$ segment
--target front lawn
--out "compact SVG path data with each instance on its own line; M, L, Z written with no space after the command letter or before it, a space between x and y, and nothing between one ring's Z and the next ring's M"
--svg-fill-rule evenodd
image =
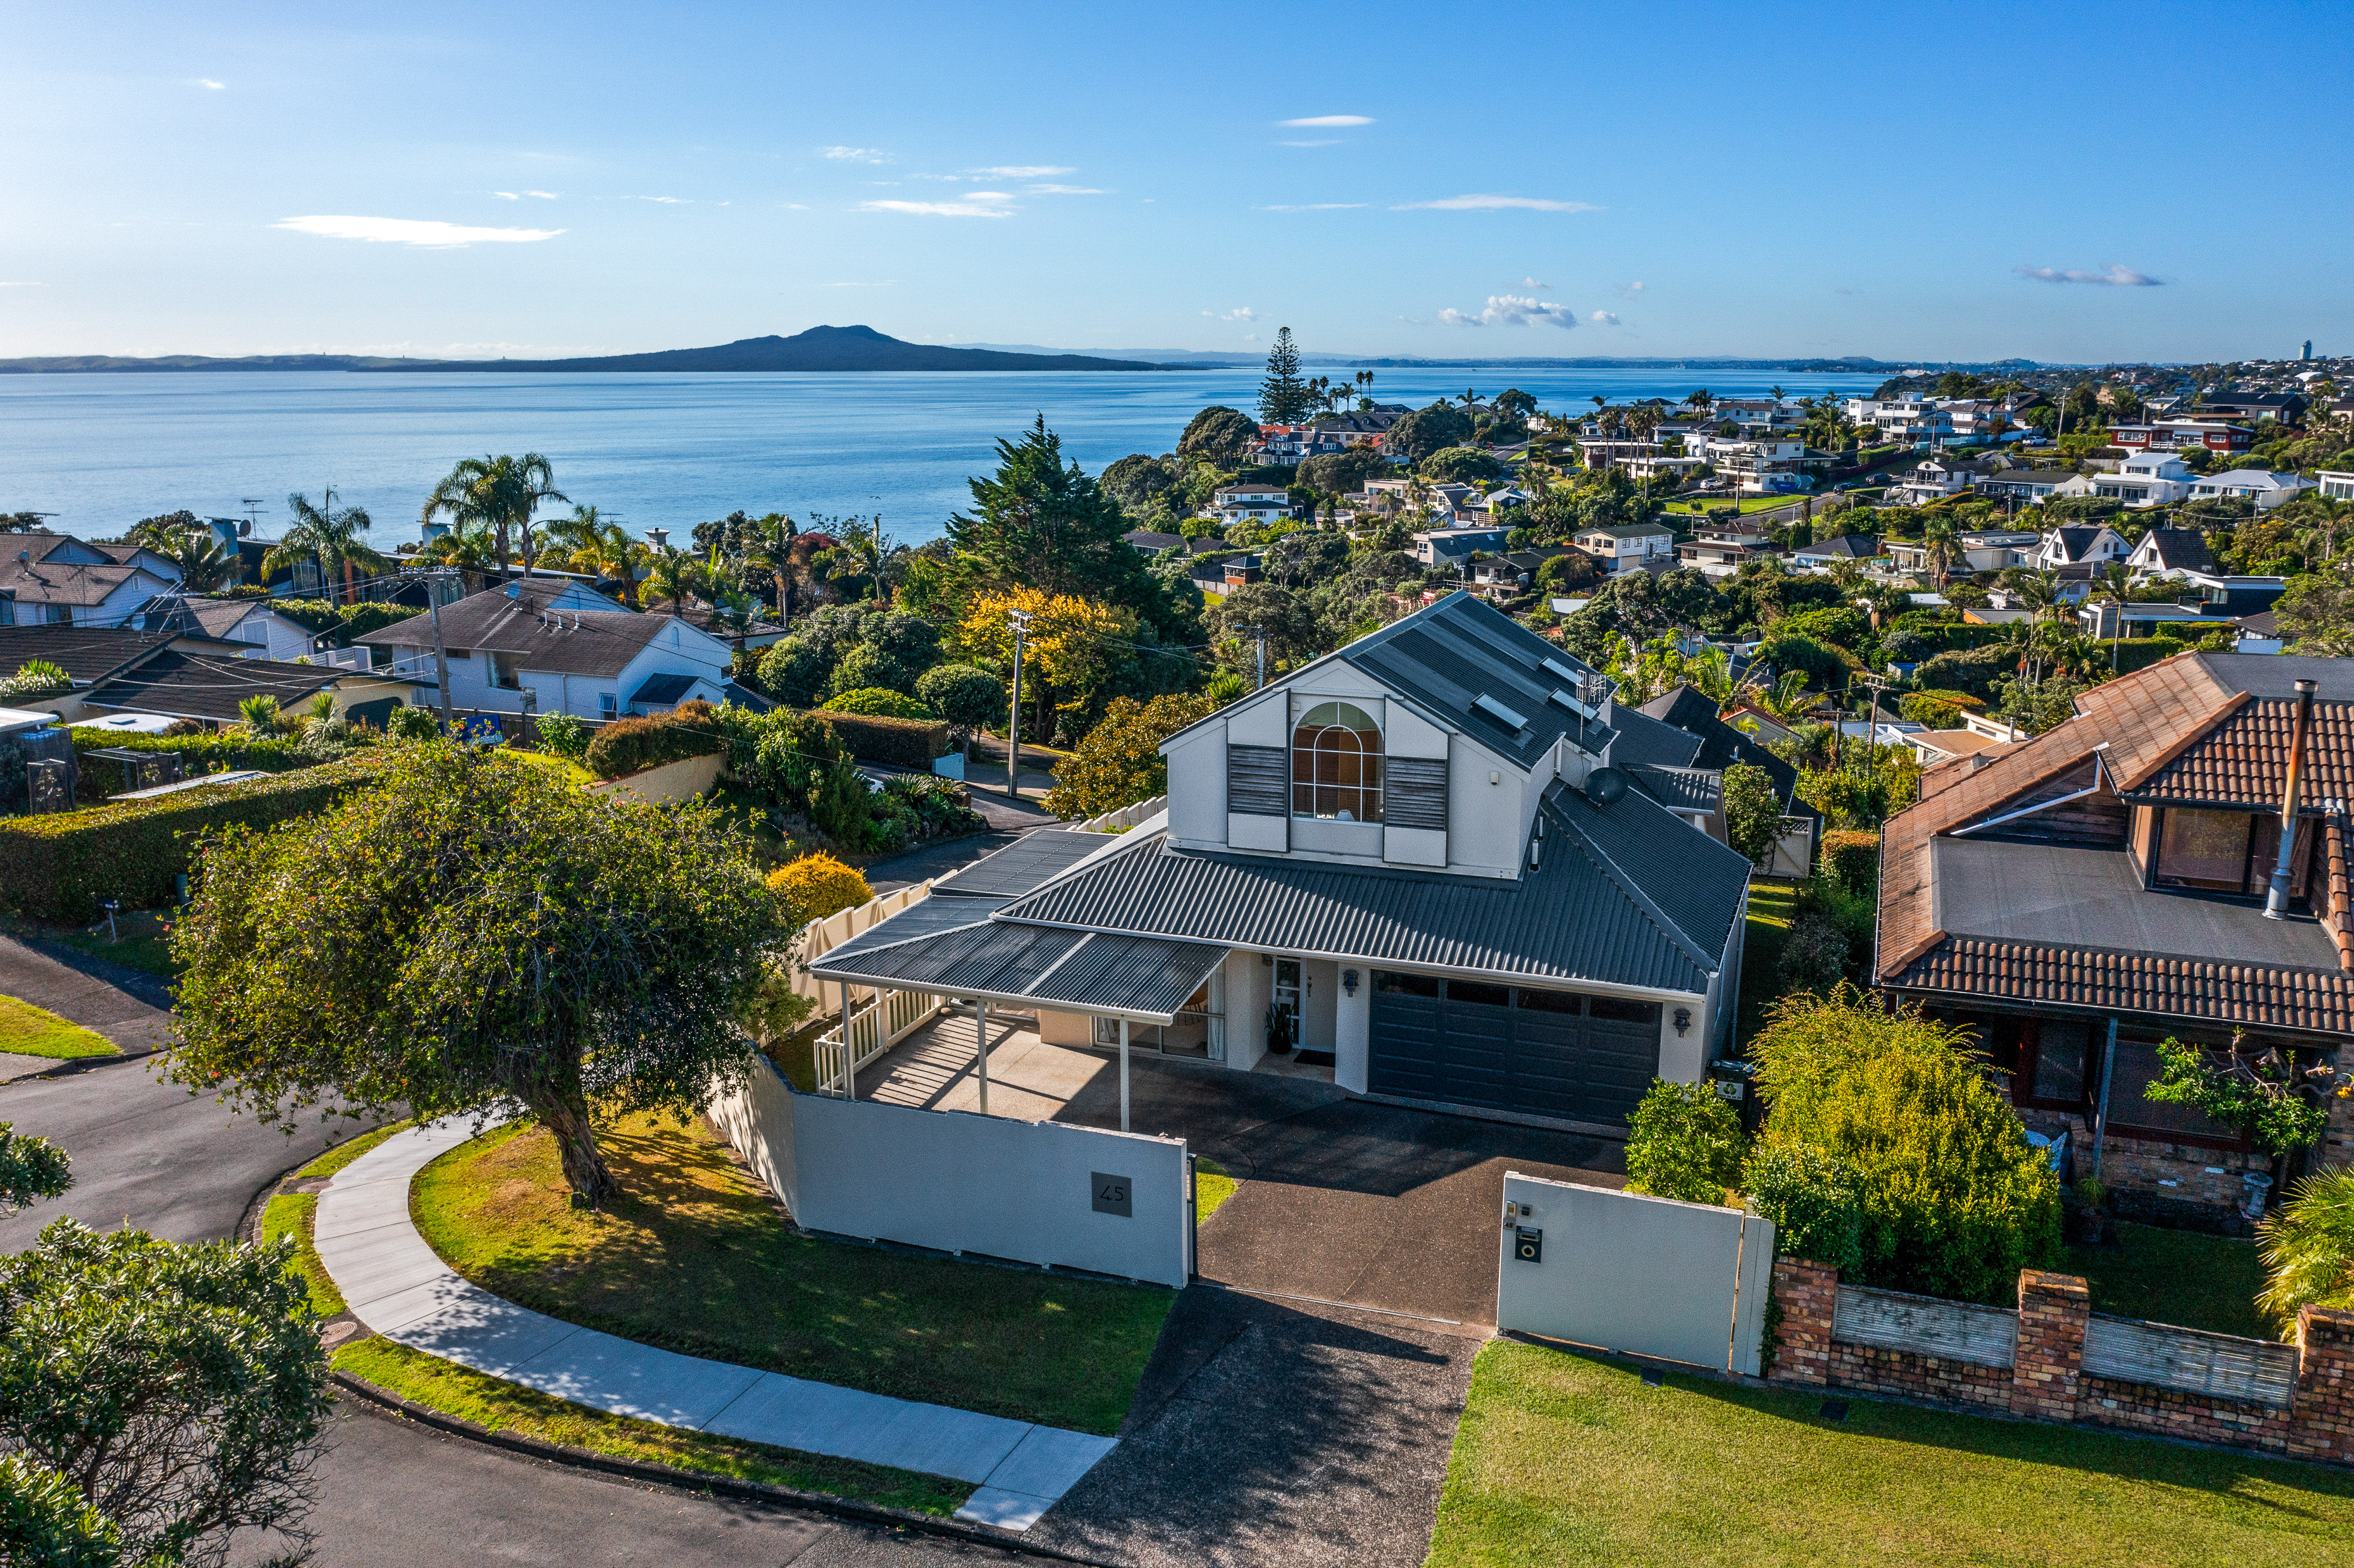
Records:
M1738 508L1743 514L1797 506L1806 497L1796 493L1739 498ZM1670 514L1698 516L1709 514L1722 514L1732 510L1726 498L1720 497L1700 502L1669 502L1664 510Z
M117 1054L117 1046L98 1034L35 1005L0 994L0 1053L67 1060Z
M1634 1367L1500 1339L1480 1351L1446 1483L1428 1562L1435 1568L1500 1564L1722 1565L2030 1564L2090 1568L2287 1568L2347 1563L2354 1551L2354 1474L2219 1451L1852 1399L1843 1422L1822 1417L1823 1395L1767 1392L1676 1373L1647 1389Z
M2087 1279L2094 1311L2249 1338L2279 1339L2278 1328L2258 1309L2254 1299L2264 1285L2265 1274L2256 1242L2127 1224L2115 1224L2115 1245L2069 1248L2061 1268Z
M41 933L42 938L89 955L150 973L168 980L178 979L178 970L172 959L168 940L168 910L150 910L119 914L116 922L117 939L110 938L107 924L102 921L90 927Z
M1758 878L1751 880L1743 948L1736 1029L1737 1043L1745 1045L1764 1026L1766 1007L1779 996L1779 969L1783 946L1787 938L1800 883Z
M1175 1297L1165 1290L899 1253L794 1235L768 1193L705 1128L640 1115L599 1135L623 1196L602 1213L571 1209L551 1138L535 1128L507 1128L451 1151L419 1175L411 1205L427 1241L462 1276L515 1303L642 1342L889 1395L1105 1435L1118 1432Z

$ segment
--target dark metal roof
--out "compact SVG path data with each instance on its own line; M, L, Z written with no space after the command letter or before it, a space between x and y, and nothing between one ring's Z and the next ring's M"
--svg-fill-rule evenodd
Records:
M1142 937L1110 936L1005 921L987 921L895 943L843 945L811 962L810 972L826 978L927 991L939 994L1025 1001L1097 1012L1140 1016L1166 1023L1227 956L1226 947ZM913 908L940 903L973 907L971 901L926 899Z
M923 898L831 948L811 964L844 960L864 951L986 922L1006 900L971 897L932 897Z
M1644 705L1640 713L1699 737L1700 747L1689 766L1718 772L1738 761L1766 770L1786 811L1817 821L1821 814L1797 796L1797 769L1753 737L1721 717L1716 702L1687 683L1680 683L1671 692Z
M254 695L270 695L285 710L341 679L347 673L334 667L225 656L211 656L165 650L124 673L103 682L85 694L86 705L93 708L133 711L218 722L238 721L241 701Z
M1936 922L1950 934L1993 937L2033 943L2064 943L2152 954L2193 955L2205 959L2339 971L2337 949L2330 933L2313 919L2268 920L2255 904L2145 888L2126 851L2110 849L1946 837L1932 841Z
M1702 768L1659 767L1647 764L1629 769L1636 781L1663 804L1674 810L1712 812L1721 808L1721 774Z
M695 685L698 676L675 673L662 673L648 677L628 699L631 705L659 703L674 703Z
M1543 802L1550 831L1540 865L1514 881L1174 849L1159 833L1004 906L999 923L1033 922L1443 969L1475 970L1699 993L1720 964L1747 878L1748 863L1636 791L1604 809L1556 786Z
M1609 758L1613 766L1629 769L1638 766L1692 767L1704 744L1701 737L1637 709L1620 706L1613 710L1613 723L1617 734Z
M1336 656L1433 711L1451 727L1530 768L1564 735L1584 749L1598 755L1612 737L1612 729L1553 700L1554 692L1575 697L1577 683L1543 669L1548 661L1579 676L1599 678L1582 662L1467 592L1457 591L1434 605L1344 647ZM1483 694L1523 717L1525 725L1516 730L1474 704Z
M0 674L12 674L26 662L39 659L58 665L76 681L100 681L164 649L173 640L168 633L143 631L122 628L80 627L58 624L0 626Z
M1026 834L1005 847L933 884L933 894L963 896L991 896L1003 899L1024 895L1090 854L1108 847L1117 841L1113 836L1044 827Z

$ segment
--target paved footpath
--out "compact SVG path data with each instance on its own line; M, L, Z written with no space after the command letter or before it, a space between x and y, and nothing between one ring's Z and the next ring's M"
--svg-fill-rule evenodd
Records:
M409 1185L424 1165L472 1137L471 1127L455 1121L398 1134L338 1173L321 1197L314 1225L316 1251L356 1318L396 1342L594 1409L788 1448L954 1478L978 1487L956 1517L1017 1531L1028 1530L1117 1445L1115 1439L883 1396L665 1351L582 1328L510 1304L468 1283L449 1268L416 1230L409 1214Z

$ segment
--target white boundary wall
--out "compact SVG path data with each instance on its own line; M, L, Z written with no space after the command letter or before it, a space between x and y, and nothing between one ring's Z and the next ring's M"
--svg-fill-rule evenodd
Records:
M763 1058L742 1087L719 1098L711 1118L804 1229L1071 1268L1182 1287L1190 1277L1192 1238L1185 1143L1180 1139L797 1094ZM1103 1213L1097 1177L1119 1178L1129 1213Z
M1503 1199L1515 1211L1502 1222L1497 1326L1545 1338L1752 1375L1760 1373L1764 1316L1775 1251L1772 1222L1740 1210L1567 1183L1507 1171ZM1539 1261L1516 1257L1519 1230L1542 1232Z

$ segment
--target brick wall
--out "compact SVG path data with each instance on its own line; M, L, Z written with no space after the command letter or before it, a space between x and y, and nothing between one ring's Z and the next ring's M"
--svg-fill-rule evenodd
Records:
M2089 1287L2082 1278L2028 1269L2018 1277L2019 1303L2010 1404L2011 1414L2025 1418L2064 1422L2075 1420L2082 1393L2084 1330L2090 1316Z
M2091 1319L2089 1290L2081 1278L2040 1271L2022 1271L2009 1368L1883 1345L1853 1343L1838 1338L1836 1271L1809 1261L1780 1257L1774 1267L1774 1299L1778 1314L1769 1380L1796 1389L1833 1390L1978 1409L2021 1418L2157 1435L2328 1463L2354 1466L2354 1313L2306 1307L2298 1318L2298 1373L2287 1407L2086 1373L2084 1367L2086 1330Z

